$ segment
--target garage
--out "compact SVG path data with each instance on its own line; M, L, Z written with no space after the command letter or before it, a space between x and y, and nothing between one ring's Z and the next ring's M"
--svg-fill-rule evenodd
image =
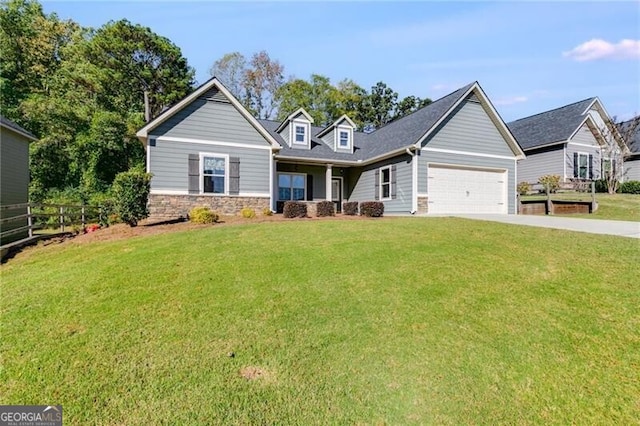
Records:
M428 212L432 214L447 214L474 213L478 214L493 213L504 214L508 213L507 196L507 171L503 169L493 169L473 168L448 165L428 164Z

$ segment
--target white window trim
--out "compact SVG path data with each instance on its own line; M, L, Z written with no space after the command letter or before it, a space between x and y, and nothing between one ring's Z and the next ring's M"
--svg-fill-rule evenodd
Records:
M298 120L293 120L291 124L291 137L292 145L305 146L309 146L310 134L310 123L306 121ZM304 142L298 142L296 139L296 127L302 127L305 129Z
M392 198L392 167L390 164L389 166L381 167L379 170L379 200L391 200ZM389 181L386 185L390 186L389 187L389 196L387 197L383 197L383 170L385 170L386 169L390 170L389 171Z
M352 148L353 134L353 129L349 127L343 126L337 126L335 134L335 143L336 149L350 150ZM346 132L348 136L347 142L347 146L340 146L340 132Z
M227 154L212 153L204 152L199 152L199 193L201 194L215 196L224 196L228 195L229 191L229 155ZM204 157L216 157L225 159L225 184L224 193L204 193L204 175L203 171L204 163Z
M306 201L307 197L307 174L303 173L287 172L282 171L284 172L278 172L277 174L276 185L277 201L297 201L292 199L288 199L284 200L279 198L279 179L280 175L302 176L304 180L304 195L303 200L296 200L299 201ZM290 187L291 190L293 190L293 187Z
M577 152L578 156L577 158L578 164L577 166L578 176L576 176L576 179L580 179L589 180L590 173L589 162L589 155L591 154L584 152ZM584 178L580 177L580 157L585 155L586 159L586 175Z

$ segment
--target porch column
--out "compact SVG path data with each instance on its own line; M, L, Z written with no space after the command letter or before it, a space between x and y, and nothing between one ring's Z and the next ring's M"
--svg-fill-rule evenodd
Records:
M326 200L328 201L332 201L332 164L327 164L326 167Z
M270 174L270 183L271 189L270 187L271 199L271 210L275 212L277 210L278 188L277 165L278 161L273 158L273 155L271 155L272 163Z

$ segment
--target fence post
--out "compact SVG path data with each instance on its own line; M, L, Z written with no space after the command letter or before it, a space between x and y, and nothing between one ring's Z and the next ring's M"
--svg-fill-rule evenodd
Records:
M547 215L551 215L552 213L552 206L550 194L549 184L548 181L545 185L546 189L546 213Z
M64 208L65 207L61 206L59 208L59 213L60 231L63 232L64 232Z
M28 234L29 238L33 237L33 225L32 214L31 203L27 204L27 210L28 230Z
M596 204L595 185L595 181L592 181L591 184L592 201L591 205L591 209L590 213L593 213L596 209Z
M82 228L84 229L86 225L85 216L85 206L83 203L81 210L81 216Z

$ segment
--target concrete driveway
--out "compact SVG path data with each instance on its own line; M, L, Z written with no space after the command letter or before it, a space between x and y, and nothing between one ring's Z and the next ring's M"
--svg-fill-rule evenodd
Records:
M550 216L522 215L477 214L465 214L461 215L455 215L456 217L521 225L539 227L560 229L587 233L611 235L634 238L640 238L640 222L622 221L591 219L583 219L566 217Z

